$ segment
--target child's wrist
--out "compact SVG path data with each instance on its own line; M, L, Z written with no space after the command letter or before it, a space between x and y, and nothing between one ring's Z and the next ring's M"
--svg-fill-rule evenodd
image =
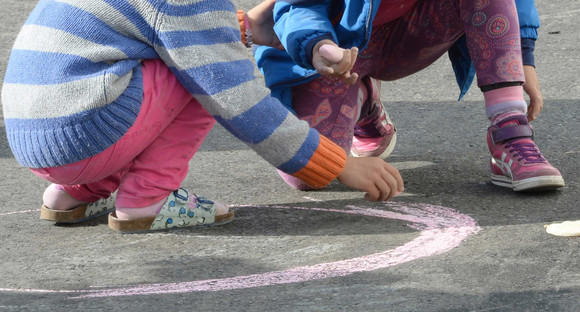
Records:
M340 175L343 171L345 167L347 157L344 150L329 139L322 135L319 135L319 145L305 167L292 175L297 178L298 178L310 186L316 189L323 188Z

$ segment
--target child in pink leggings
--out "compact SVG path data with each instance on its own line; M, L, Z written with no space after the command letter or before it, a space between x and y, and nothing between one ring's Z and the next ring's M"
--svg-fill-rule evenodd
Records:
M532 130L528 122L535 118L541 109L542 104L534 68L533 51L539 20L533 1L511 0L479 0L475 1L433 0L293 1L277 1L274 11L275 30L286 51L280 51L261 46L256 52L256 60L274 94L300 118L348 152L356 156L388 156L395 144L396 129L380 101L379 79L390 82L423 70L448 51L463 96L468 89L476 72L478 85L484 93L486 113L491 123L486 137L492 158L490 163L492 183L519 191L550 190L565 186L560 172L545 159L532 139ZM281 171L282 177L291 185L300 189L311 189L307 184ZM525 87L531 99L530 112L523 96L526 75L530 77L530 85ZM523 64L528 65L525 73Z
M187 174L189 162L216 121L249 146L273 166L315 188L323 187L335 179L352 188L364 191L368 200L387 200L403 190L403 182L397 170L379 158L357 159L347 156L341 148L289 112L254 75L255 67L240 39L240 30L233 3L224 0L178 3L171 1L133 1L95 2L83 0L64 1L40 1L30 15L17 38L9 60L2 90L2 102L8 141L17 161L40 177L52 182L44 194L41 218L53 221L75 223L109 213L109 227L128 232L223 224L231 221L235 215L226 206L198 196L179 187ZM247 26L261 25L259 17L254 18L249 12L245 18Z

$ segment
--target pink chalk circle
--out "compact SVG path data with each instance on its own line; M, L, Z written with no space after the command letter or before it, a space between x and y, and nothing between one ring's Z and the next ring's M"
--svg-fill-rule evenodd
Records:
M344 53L342 49L336 46L329 44L324 44L320 46L319 51L320 55L329 60L336 63L341 61L343 58Z
M418 259L441 254L454 249L470 236L479 232L480 228L474 219L451 208L427 204L415 203L404 203L384 202L384 208L374 208L351 206L347 206L343 209L311 208L301 207L273 206L231 206L241 208L294 209L348 214L407 221L409 227L420 232L419 236L403 245L386 251L349 259L292 268L278 271L216 279L169 283L143 284L128 286L78 290L16 289L0 288L0 291L10 292L49 293L70 294L69 299L169 294L241 289L303 282L345 276L357 273L386 268Z

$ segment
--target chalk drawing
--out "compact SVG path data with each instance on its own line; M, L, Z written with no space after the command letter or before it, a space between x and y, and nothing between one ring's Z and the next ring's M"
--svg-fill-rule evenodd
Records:
M479 232L480 228L474 219L453 209L440 206L418 203L406 203L386 202L383 209L352 206L347 206L343 209L335 209L277 206L233 206L241 209L249 207L253 208L305 210L368 216L380 218L407 221L410 228L420 231L420 235L408 243L390 250L345 260L297 267L285 270L225 278L185 282L146 284L75 290L25 289L0 288L0 291L10 292L70 294L69 299L168 294L229 290L295 283L338 277L385 268L422 258L441 254L453 249L470 236Z
M4 216L16 214L20 214L34 212L39 212L42 210L38 209L36 209L32 210L16 211L12 212L0 213L0 216Z
M306 196L303 197L303 198L308 200L316 202L320 202L324 200L317 199L312 197Z

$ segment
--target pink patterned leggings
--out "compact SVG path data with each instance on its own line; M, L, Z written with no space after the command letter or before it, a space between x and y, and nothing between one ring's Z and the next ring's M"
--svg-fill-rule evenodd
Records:
M403 17L384 25L374 26L368 47L361 52L353 70L361 77L369 76L384 81L392 81L408 76L425 68L442 56L465 33L470 54L476 70L478 86L482 86L504 82L524 82L524 76L521 56L519 23L514 0L419 0L414 7ZM308 121L310 125L339 145L349 153L351 146L354 126L360 113L361 105L366 100L360 96L369 92L358 92L363 86L360 78L355 84L348 86L340 81L324 77L320 77L310 82L292 88L292 99L293 107L299 118Z

